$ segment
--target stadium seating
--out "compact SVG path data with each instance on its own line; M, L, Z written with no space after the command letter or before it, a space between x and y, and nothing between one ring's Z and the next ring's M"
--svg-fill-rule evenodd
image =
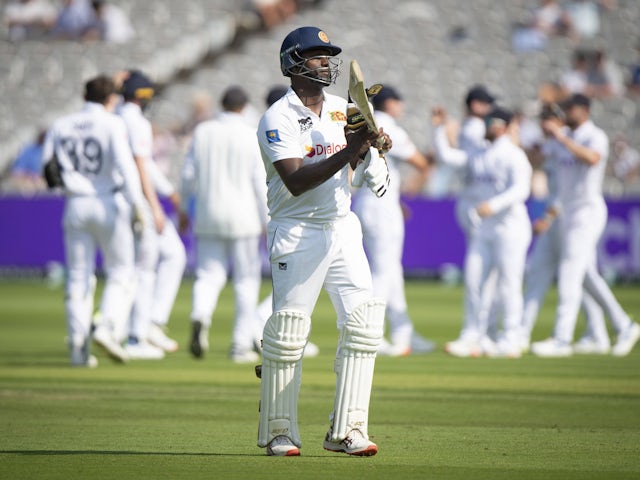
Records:
M263 110L266 93L272 85L286 83L280 72L277 53L282 39L294 26L313 24L323 27L335 43L343 47L343 74L331 91L345 95L348 60L358 58L368 81L395 85L408 101L404 125L422 149L430 144L429 112L432 106L442 103L455 117L462 115L462 98L468 86L482 82L499 95L500 103L516 108L535 98L541 82L556 81L570 65L573 46L566 38L551 38L543 51L520 53L511 50L511 29L537 2L530 0L512 0L498 3L488 0L436 0L389 2L385 0L370 0L365 3L357 0L326 0L311 8L302 9L292 20L266 31L258 29L234 43L241 11L247 3L216 0L157 0L150 2L136 0L128 2L115 2L125 7L139 36L131 46L30 41L18 44L0 40L0 91L3 101L0 106L0 172L7 166L21 145L32 137L36 129L62 113L77 108L81 101L79 94L81 83L92 74L134 66L145 70L157 81L166 85L152 114L155 122L168 123L188 117L192 97L198 90L207 90L215 100L229 84L237 83L248 89L256 110ZM636 0L618 0L616 10L603 14L601 33L591 44L605 47L608 55L624 69L637 58L639 8ZM610 132L624 132L637 149L640 145L640 104L638 99L625 97L594 103L594 118Z

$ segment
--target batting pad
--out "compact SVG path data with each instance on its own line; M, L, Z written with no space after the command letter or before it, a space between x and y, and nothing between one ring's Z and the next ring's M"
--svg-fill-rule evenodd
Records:
M297 422L297 411L298 397L301 381L302 358L304 350L311 328L311 319L307 314L294 311L279 311L272 314L265 326L263 334L263 358L261 380L260 420L258 434L258 446L265 447L277 436L286 435L296 446L301 447L301 442Z
M373 299L358 306L349 316L341 332L336 360L334 368L337 375L336 394L333 415L333 423L331 431L331 440L338 443L345 438L351 430L356 429L360 430L364 436L368 438L368 414L376 354L382 338L385 312L385 302L380 299Z

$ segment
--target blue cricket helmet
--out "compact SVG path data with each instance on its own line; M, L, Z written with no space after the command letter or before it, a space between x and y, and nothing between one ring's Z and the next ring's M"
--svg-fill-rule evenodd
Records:
M333 45L324 31L316 27L309 26L305 26L292 31L285 37L280 50L280 60L281 70L284 76L291 76L291 70L293 67L300 66L304 61L300 54L306 51L317 49L327 50L330 56L337 56L342 50L339 46Z

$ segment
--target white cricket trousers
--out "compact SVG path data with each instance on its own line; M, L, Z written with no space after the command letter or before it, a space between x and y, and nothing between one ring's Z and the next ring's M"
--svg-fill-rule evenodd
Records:
M140 340L146 340L152 321L162 326L167 323L177 294L186 264L186 254L184 246L172 222L168 218L162 233L157 233L151 217L149 218L144 230L136 243L136 260L137 288L136 297L131 315L129 335Z
M356 307L372 298L372 284L369 266L362 243L362 232L360 222L354 213L350 212L346 216L333 222L323 224L293 220L271 220L268 226L268 246L272 274L274 305L274 312L285 310L299 311L311 316L322 288L326 289L337 315L338 327L342 328L348 316Z
M197 236L197 259L196 278L193 288L191 321L200 321L207 329L211 324L211 318L216 307L220 293L225 285L230 271L232 279L235 298L235 314L232 338L232 347L242 350L253 348L254 342L262 338L262 326L257 313L257 308L261 277L261 265L259 253L259 236L254 236L234 239L202 236Z
M389 335L392 342L402 344L409 344L414 328L407 311L407 307L402 259L405 231L399 199L393 210L376 208L371 202L365 202L356 210L362 226L364 244L371 271L374 296L386 300L386 315L388 323ZM373 201L381 201L376 197Z
M496 300L495 296L497 280L498 275L494 267L488 274L483 284L481 294L481 303L480 310L472 315L465 312L459 338L476 342L488 334L492 334L497 329L498 317L501 307ZM466 246L467 255L472 241L472 237L475 233L477 227L474 226L469 212L473 209L475 212L475 205L466 199L459 198L455 206L455 216L458 224L465 234Z
M531 237L529 222L525 210L510 218L497 223L490 219L483 222L469 237L465 265L465 326L476 325L480 336L486 333L486 324L481 317L486 308L487 298L483 296L485 287L491 272L495 269L497 277L495 295L496 306L503 315L503 335L508 342L515 342L519 340L523 306L522 287L527 250Z
M556 314L554 333L555 338L568 343L572 343L583 288L600 304L611 321L613 329L618 333L627 329L631 321L615 298L609 287L597 271L597 245L605 226L607 214L606 205L603 199L599 199L592 204L562 213L558 219L560 231L560 263L558 273L558 288L559 302Z
M525 340L529 341L543 300L557 274L560 260L560 229L558 221L554 221L547 231L539 235L529 259L525 275L524 306L522 325L522 332ZM582 307L585 314L586 324L586 334L601 343L609 343L603 311L598 304L584 289L582 295Z
M93 313L95 279L94 274L97 249L102 255L106 279L101 301L100 310L102 314L102 321L108 323L114 331L124 331L131 307L135 286L134 251L134 240L131 225L131 208L120 192L114 195L94 196L69 196L66 200L63 217L63 221L66 261L68 272L66 284L66 298L65 302L69 340L73 346L81 347L89 337Z

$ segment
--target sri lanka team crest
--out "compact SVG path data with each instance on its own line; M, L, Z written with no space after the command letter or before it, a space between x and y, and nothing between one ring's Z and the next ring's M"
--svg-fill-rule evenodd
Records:
M279 132L276 128L275 130L269 130L265 132L266 136L267 139L269 143L276 143L281 141L279 134Z
M347 118L343 111L333 111L328 113L332 121L337 122L347 122Z

